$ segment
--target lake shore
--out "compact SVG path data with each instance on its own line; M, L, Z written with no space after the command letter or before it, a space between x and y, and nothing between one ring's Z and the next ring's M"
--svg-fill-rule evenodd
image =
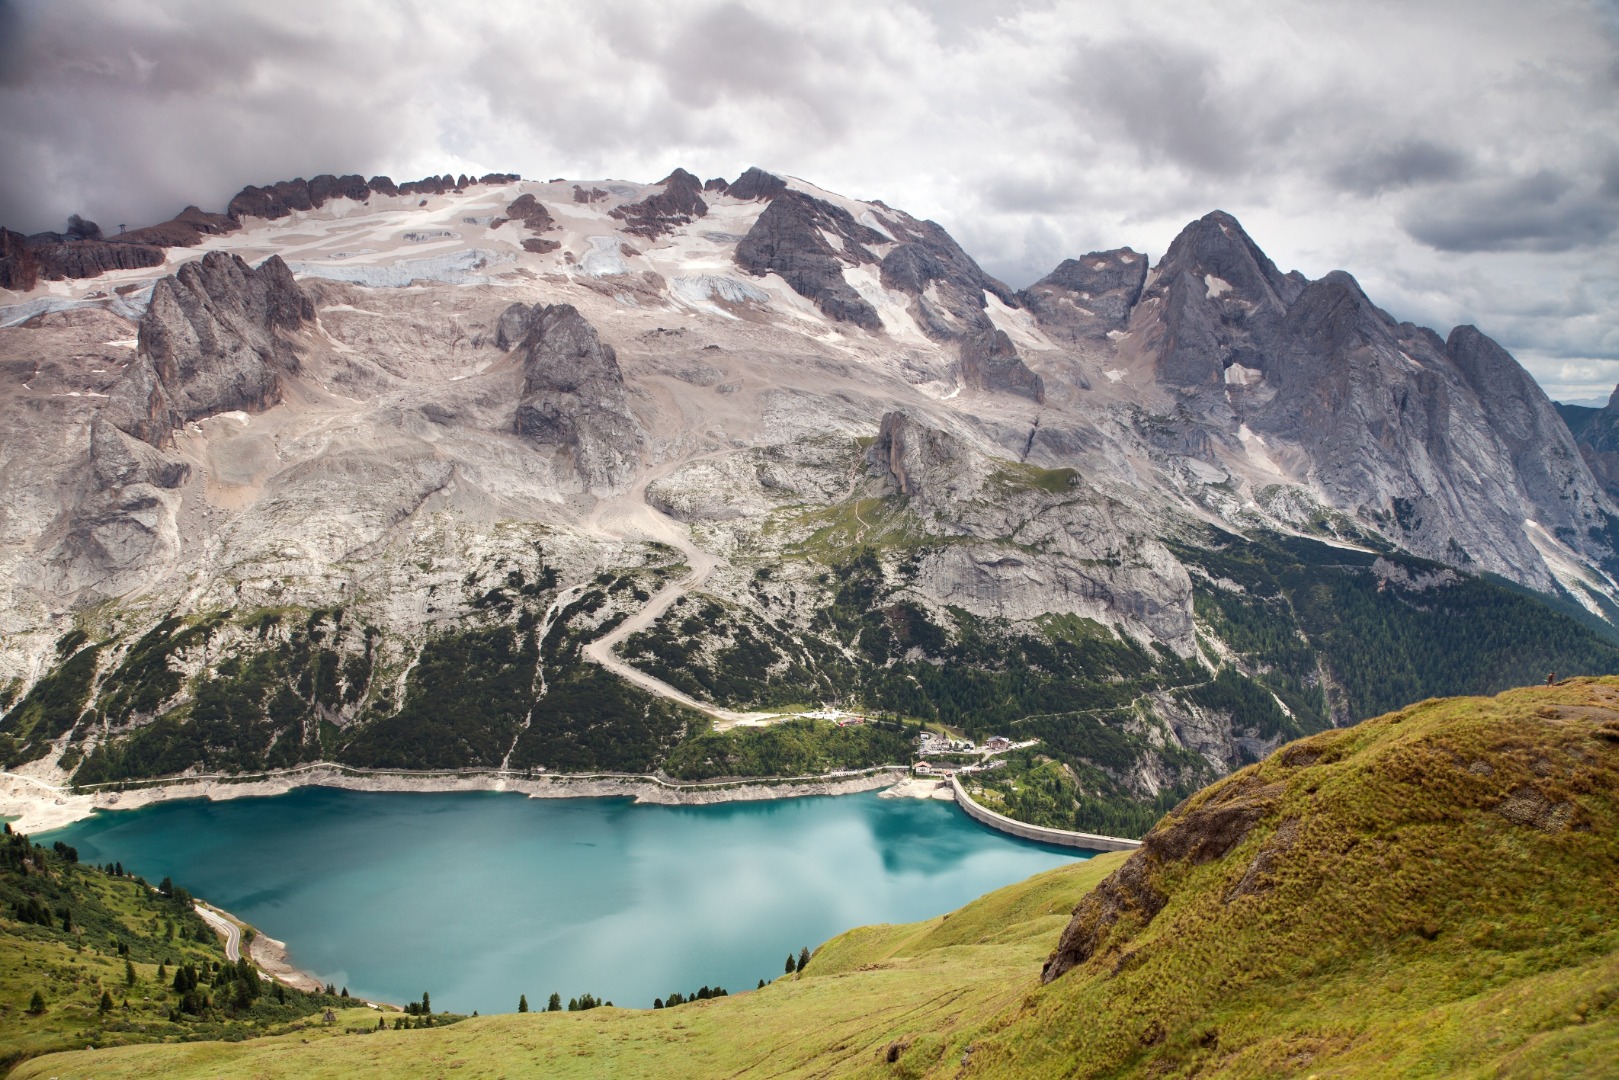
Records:
M407 792L508 791L534 798L631 798L639 804L694 805L856 793L896 787L909 776L901 767L800 777L679 784L655 777L620 774L529 774L492 770L477 772L412 772L404 770L368 770L323 763L245 776L181 776L81 792L42 778L11 772L0 773L0 816L12 818L12 828L27 833L46 832L85 819L98 810L128 810L168 801L199 798L219 800L280 795L302 787L319 786L358 791ZM933 798L932 784L927 792L905 788L896 794Z

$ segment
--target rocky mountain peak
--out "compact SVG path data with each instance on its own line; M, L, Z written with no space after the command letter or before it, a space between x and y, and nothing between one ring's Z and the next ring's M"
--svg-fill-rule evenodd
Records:
M524 384L514 420L514 432L537 446L553 450L588 489L613 489L627 480L639 466L645 431L630 409L622 372L612 347L601 342L595 327L570 304L533 305L526 318L528 328L521 344ZM523 319L510 309L502 316L514 326Z
M1104 337L1109 333L1123 328L1132 309L1140 298L1148 272L1148 261L1145 255L1126 247L1105 251L1092 251L1077 259L1064 260L1055 270L1018 294L1022 304L1032 312L1041 326L1054 336L1066 341Z
M726 190L731 197L742 200L771 200L788 189L786 181L755 166L744 171Z
M151 302L139 325L137 359L113 391L108 411L117 427L155 446L167 446L175 426L226 411L260 412L282 400L282 375L298 371L299 359L285 336L315 319L314 306L279 256L272 256L255 269L238 256L212 251L154 285Z
M1556 408L1574 438L1582 458L1610 498L1619 501L1619 387L1616 388L1605 407L1597 408L1557 404Z
M652 240L669 233L675 228L707 214L709 208L703 197L703 182L682 168L677 168L660 182L661 191L639 202L619 206L610 211L610 216L625 222L625 232Z
M878 264L878 258L864 245L886 243L889 237L855 220L846 208L796 190L779 191L734 250L734 261L755 277L777 272L796 292L814 302L821 311L834 321L849 322L870 331L882 330L882 322L875 309L843 278L844 265ZM841 245L835 249L826 237L835 237Z

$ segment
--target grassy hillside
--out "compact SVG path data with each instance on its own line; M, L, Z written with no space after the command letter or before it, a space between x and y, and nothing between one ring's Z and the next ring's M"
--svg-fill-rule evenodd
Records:
M860 928L822 945L805 971L756 992L658 1011L607 1010L478 1018L448 1029L336 1037L314 1032L242 1042L140 1047L60 1055L23 1064L17 1077L326 1077L376 1075L695 1077L726 1076L1006 1077L1255 1076L1612 1076L1619 1048L1619 792L1619 678L1420 704L1349 729L1313 735L1199 793L1164 819L1142 850L1065 867L991 894L947 916L914 925Z
M70 1048L193 1039L237 1039L273 1031L285 1031L327 1008L350 1003L325 994L306 994L265 984L250 965L228 962L218 936L197 915L185 890L165 882L155 888L116 865L107 869L78 863L76 850L64 845L45 848L8 829L0 841L0 1069L29 1056ZM196 986L176 987L175 979L183 969L197 974Z

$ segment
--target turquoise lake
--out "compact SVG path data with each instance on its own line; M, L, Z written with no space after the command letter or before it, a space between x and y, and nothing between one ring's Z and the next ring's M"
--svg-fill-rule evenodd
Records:
M621 799L534 799L503 793L366 793L308 787L286 795L217 802L190 800L97 816L40 838L75 845L86 863L116 862L154 882L166 876L287 944L294 965L361 996L401 1004L429 990L436 1011L515 1012L520 993L538 1008L554 990L564 999L589 992L625 1007L649 1007L654 998L719 984L734 994L781 975L785 956L861 924L912 921L943 913L981 894L1085 855L1017 840L979 826L951 803L857 795L680 807L638 806Z

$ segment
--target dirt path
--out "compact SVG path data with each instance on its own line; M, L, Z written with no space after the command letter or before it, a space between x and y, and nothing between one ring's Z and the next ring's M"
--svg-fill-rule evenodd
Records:
M629 493L599 505L590 523L599 530L622 539L638 539L662 542L680 551L691 570L685 577L662 588L635 613L608 634L586 645L582 651L585 658L643 689L714 717L718 730L742 724L760 724L783 718L781 714L766 712L738 712L702 702L622 660L616 653L616 647L633 634L649 628L680 598L701 587L720 561L692 543L687 527L653 508L646 500L646 481Z

